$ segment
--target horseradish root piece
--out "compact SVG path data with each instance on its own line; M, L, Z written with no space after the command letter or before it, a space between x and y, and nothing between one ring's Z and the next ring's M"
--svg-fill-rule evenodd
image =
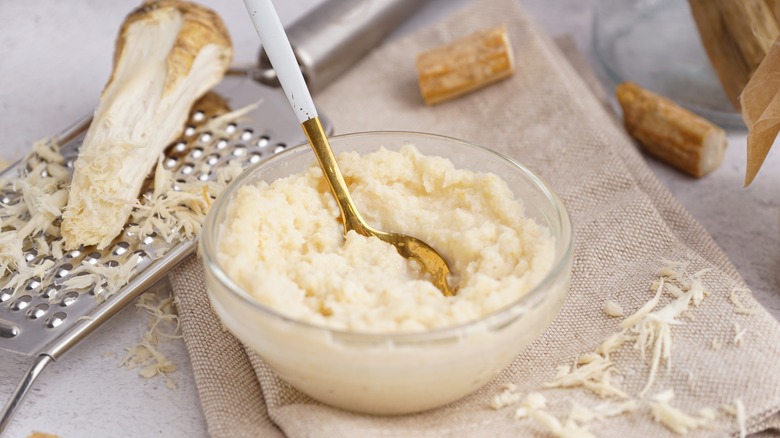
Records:
M419 85L424 101L430 105L454 98L510 76L514 73L514 63L513 54L505 27L502 26L481 30L444 46L432 49L418 55L416 64Z
M727 143L725 133L723 129L679 106L670 100L642 88L635 83L625 82L617 86L616 94L623 111L625 128L650 154L686 173L695 177L701 177L715 169L721 164Z
M220 18L213 11L191 3L178 1L160 0L146 3L128 15L122 26L117 40L112 74L102 94L92 122L74 165L74 174L67 206L63 215L62 232L68 248L76 248L80 245L97 245L99 249L105 247L122 231L144 181L166 146L180 135L192 104L221 80L232 59L232 45L226 29Z

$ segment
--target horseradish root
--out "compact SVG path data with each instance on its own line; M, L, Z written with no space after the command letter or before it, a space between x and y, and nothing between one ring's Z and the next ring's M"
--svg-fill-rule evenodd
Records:
M416 62L419 86L424 100L427 104L431 105L463 95L497 81L511 76L514 72L514 60L506 29L504 25L476 32L450 44L432 49L419 55Z
M616 94L623 111L625 128L650 154L686 173L695 177L701 177L717 168L722 162L727 143L725 133L723 129L677 105L670 100L646 90L631 82L625 82L617 86Z
M76 248L82 245L95 245L103 249L120 233L130 214L144 181L166 146L180 135L192 104L221 80L232 58L232 46L225 26L213 11L191 3L173 0L161 0L146 3L128 15L121 28L117 41L112 75L105 88L74 166L74 174L67 206L63 215L62 232L67 248Z

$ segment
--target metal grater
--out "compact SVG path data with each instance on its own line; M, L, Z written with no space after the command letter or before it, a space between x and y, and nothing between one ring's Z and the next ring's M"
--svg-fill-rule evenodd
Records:
M157 235L142 239L125 230L103 251L92 246L65 253L61 260L55 260L51 254L39 254L30 238L24 244L25 258L31 267L47 258L56 262L42 277L29 280L21 292L13 296L13 290L0 288L0 349L35 357L31 368L19 385L4 411L0 424L2 430L36 377L49 362L55 361L71 347L164 277L167 271L194 252L197 239L168 243ZM232 71L214 90L211 99L202 99L195 105L181 137L166 149L164 166L173 171L177 182L206 181L215 179L218 169L236 161L246 167L295 145L305 143L306 139L281 89L267 87L252 80L250 71ZM135 258L139 267L125 286L106 300L99 299L101 285L82 290L65 290L61 283L69 278L70 271L84 261L117 269ZM71 169L91 119L89 116L61 134L58 139L67 167ZM206 122L216 114L214 102L228 102L229 109L223 108L222 113L261 101L260 105L235 122L228 123L219 129L207 130ZM21 201L21 194L7 185L0 188L0 209ZM2 176L15 177L21 162L4 172ZM332 133L331 124L325 120L326 129ZM54 239L44 234L49 244Z
M195 251L196 239L170 244L157 235L142 239L125 231L103 251L88 247L64 254L63 260L54 260L52 254L38 254L29 241L25 246L27 264L37 263L48 257L56 263L42 277L30 280L16 297L0 284L0 349L34 357L31 367L20 382L0 415L0 434L4 430L18 406L42 370L144 292L163 280L168 270ZM200 101L193 110L181 138L167 147L164 165L174 171L177 182L214 180L218 169L236 161L246 167L294 145L306 143L306 138L281 89L268 87L279 85L274 72L261 52L258 66L230 71L221 84L211 90L218 98ZM372 2L349 0L326 0L293 24L288 33L310 89L319 90L358 60L424 3L414 0L383 0ZM83 261L118 268L130 262L136 255L141 255L136 272L125 286L105 301L99 301L100 287L93 287L78 291L63 289L62 284ZM87 117L56 137L70 169L92 118ZM220 129L208 130L205 124L220 106L223 97L232 111L262 101L258 107L246 114L245 121L227 124ZM21 195L7 187L0 187L0 209L18 202ZM22 163L18 163L0 175L13 178ZM320 119L328 136L333 132L330 121L321 115Z

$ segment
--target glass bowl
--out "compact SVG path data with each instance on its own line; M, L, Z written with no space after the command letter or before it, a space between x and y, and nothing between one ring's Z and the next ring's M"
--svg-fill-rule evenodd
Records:
M410 142L424 155L448 157L458 168L494 173L503 178L524 206L526 215L549 228L555 240L552 268L534 288L515 302L476 321L437 330L415 333L366 333L337 330L289 318L257 302L227 275L216 256L227 208L241 187L301 172L317 162L308 145L302 145L276 155L248 169L228 186L209 211L200 242L200 254L205 268L206 288L215 312L234 335L253 350L284 380L302 392L324 403L352 411L376 414L405 414L434 408L459 399L486 384L544 331L559 312L569 289L572 259L572 231L569 217L563 205L548 185L523 166L496 152L448 137L408 132L369 132L332 137L331 144L336 155L346 151L355 151L362 155L378 150L381 145L393 151Z

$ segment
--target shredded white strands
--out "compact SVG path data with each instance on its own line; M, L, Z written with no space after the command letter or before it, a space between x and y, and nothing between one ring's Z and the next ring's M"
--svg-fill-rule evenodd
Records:
M627 413L635 412L639 408L639 404L637 400L627 400L627 401L615 403L603 403L591 408L587 408L575 402L572 402L572 407L569 415L569 419L576 422L581 425L584 425L594 421L600 421Z
M633 314L625 318L621 323L622 331L613 334L606 338L594 353L587 353L579 357L574 366L564 365L558 367L556 375L551 382L545 383L544 387L583 387L602 397L630 398L625 392L610 383L610 375L616 368L610 358L610 354L620 349L625 343L631 341L644 360L650 351L648 379L637 396L643 397L653 385L662 360L666 365L667 369L671 370L672 327L683 323L678 317L685 317L690 320L695 319L689 309L691 305L698 306L709 293L705 288L701 279L708 270L701 270L692 274L687 273L688 263L665 261L665 266L658 271L659 279L653 283L655 295ZM674 297L673 301L656 310L664 290ZM721 348L717 338L712 344L713 349Z
M528 417L531 411L542 409L546 408L546 398L541 394L536 392L532 392L527 394L525 398L522 401L520 407L516 410L515 414L515 418L519 419Z
M490 407L496 410L498 410L518 402L520 400L521 396L517 391L516 385L510 383L505 385L500 393L494 395L490 402Z
M133 222L137 224L128 228L129 232L139 234L142 238L156 233L161 236L169 243L177 239L190 239L201 231L204 218L214 198L219 195L229 182L242 172L241 165L234 161L217 171L217 175L214 181L181 183L173 181L172 171L164 169L161 156L156 169L154 179L155 185L151 198L138 200L131 215Z
M204 123L200 129L202 131L222 132L229 123L238 121L244 118L244 116L261 105L264 101L261 99L254 103L238 109L213 118Z
M98 287L96 294L96 299L106 299L121 289L132 277L137 268L138 263L140 259L140 255L134 255L131 259L126 262L115 267L100 265L93 265L85 261L71 271L71 276L62 284L66 289L75 290L87 289L93 287Z
M713 413L711 409L702 410L699 415L691 416L676 408L672 407L669 403L674 397L673 391L669 389L650 398L649 403L652 415L655 421L660 423L675 433L683 435L693 430L706 426L712 421ZM703 410L704 415L701 414Z
M605 314L612 317L619 317L624 315L624 311L621 305L613 301L610 300L605 303L604 310Z
M43 235L48 235L52 238L59 238L59 229L53 224L62 216L62 210L67 200L68 171L59 152L59 147L53 139L44 139L33 144L31 152L24 158L18 176L0 181L0 186L5 190L21 193L21 197L11 200L0 209L0 277L0 281L6 289L13 289L14 296L30 279L46 271L41 265L28 265L22 249L27 240L39 252L50 250Z
M737 322L734 322L734 328L735 334L734 341L734 345L738 347L741 347L744 341L744 337L747 332L747 329L743 329Z
M522 402L520 407L516 410L515 417L519 419L524 418L530 418L553 436L563 438L591 438L595 436L588 431L584 423L588 423L595 418L595 414L591 415L589 410L575 403L572 408L572 412L567 420L563 423L557 418L544 410L546 407L546 400L544 396L538 393L532 392L527 395Z
M754 315L759 313L759 310L756 308L749 308L744 305L740 297L740 294L750 294L750 291L748 289L740 288L734 288L731 292L729 297L731 302L734 306L734 312L738 314L747 315Z
M126 349L128 353L120 364L130 369L141 367L139 374L146 379L159 375L164 379L167 387L174 389L175 385L168 374L176 370L176 366L158 348L162 342L180 338L180 331L179 320L175 310L173 297L169 294L147 292L140 297L136 303L137 308L146 310L151 316L148 327L141 340L135 345Z
M581 386L589 390L602 397L610 397L627 398L628 396L625 392L613 385L610 381L610 375L613 368L613 363L607 358L599 354L593 355L586 355L587 360L583 362L578 360L578 365L574 367L564 366L558 367L558 371L552 382L543 383L544 387L552 388L557 387L576 387Z
M739 438L745 438L747 433L746 426L746 413L745 408L743 402L739 399L735 399L735 412L738 424L739 430Z
M698 306L709 293L704 287L701 278L708 270L701 270L689 276L686 272L688 264L667 261L667 265L657 273L663 277L656 283L657 291L655 297L642 307L633 315L623 320L622 326L637 335L634 347L639 350L643 360L648 350L652 351L648 380L644 388L640 391L639 396L643 396L653 385L661 360L665 361L667 369L671 369L671 350L672 344L671 329L672 325L683 324L677 318L684 315L688 320L694 320L693 314L688 311L690 305ZM676 299L659 310L652 311L658 303L661 294L665 288Z

